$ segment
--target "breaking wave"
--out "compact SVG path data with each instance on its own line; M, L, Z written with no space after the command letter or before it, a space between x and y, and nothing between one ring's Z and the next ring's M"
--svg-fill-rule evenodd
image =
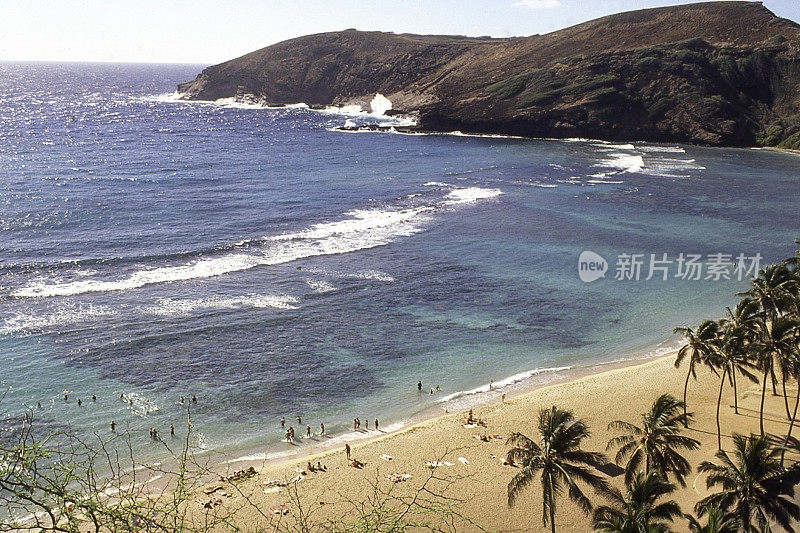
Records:
M451 190L443 200L433 204L403 209L362 209L346 213L347 217L338 221L315 224L301 231L269 236L245 249L226 252L213 257L199 259L183 264L138 270L124 278L110 279L96 279L96 275L85 279L62 282L45 279L40 279L11 293L16 298L31 298L69 296L87 293L130 290L153 284L209 278L246 270L259 266L276 265L314 256L342 254L386 245L399 238L411 236L423 230L432 213L441 207L469 203L498 196L503 192L498 189L486 189L474 187Z
M16 313L0 324L0 335L23 334L23 335L46 331L54 327L81 323L91 319L102 318L109 318L118 314L108 306L96 305L79 305L77 306L63 306L53 312L37 313Z
M144 311L157 316L182 316L191 314L198 311L210 310L214 311L227 309L258 308L298 309L298 300L290 296L279 296L252 294L242 296L232 297L216 297L200 299L176 299L166 298L158 299L155 305L143 309Z
M554 367L536 369L513 375L503 380L491 383L491 387L488 383L472 389L457 392L443 397L438 401L442 403L450 402L463 397L492 392L498 394L502 393L504 389L510 386L530 379L535 376L546 374L552 374L569 370L574 367L568 366Z

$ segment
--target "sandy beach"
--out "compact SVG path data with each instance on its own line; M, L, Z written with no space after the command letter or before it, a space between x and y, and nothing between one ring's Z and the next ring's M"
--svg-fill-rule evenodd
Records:
M352 522L379 502L402 509L413 496L424 508L453 510L457 516L425 511L414 504L405 516L418 524L446 524L451 530L528 531L544 530L541 521L541 489L538 482L527 489L512 509L507 505L505 488L517 469L502 462L509 447L505 439L515 430L537 439L536 423L539 410L554 405L572 410L588 423L593 433L584 448L604 452L613 433L606 430L609 422L620 419L640 424L640 416L663 391L681 398L685 373L673 367L674 353L652 360L580 376L475 409L474 416L486 420L486 427L465 427L465 413L453 413L413 425L396 433L363 442L351 442L352 457L363 463L363 468L353 468L346 459L343 444L319 453L261 466L255 476L240 481L215 484L209 488L220 487L217 494L198 493L197 512L222 515L233 513L237 524L245 529L322 530L329 521ZM693 467L716 453L716 432L715 411L720 379L706 369L700 369L697 381L689 382L688 409L695 414L695 422L686 433L701 441L701 448L686 455ZM739 380L739 415L733 412L733 390L726 386L722 398L721 421L724 448L730 446L730 433L758 432L759 385ZM592 521L565 497L557 502L556 524L559 531L590 531ZM687 486L674 494L685 512L691 512L695 502L706 494L704 480L693 472L687 479ZM787 427L782 397L768 395L765 417L768 432L783 433ZM325 465L325 472L307 472L306 463ZM220 502L209 510L199 504L213 499ZM282 506L289 510L285 516L268 512ZM618 487L622 482L622 475L609 478ZM394 482L388 476L406 476L406 481ZM686 522L676 524L675 531L687 530ZM600 496L593 497L594 504L605 503ZM477 438L482 435L489 435L488 441ZM300 479L283 487L277 485Z

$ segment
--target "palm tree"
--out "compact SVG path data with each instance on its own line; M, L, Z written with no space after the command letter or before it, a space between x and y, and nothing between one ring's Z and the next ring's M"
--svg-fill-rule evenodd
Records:
M751 288L746 292L739 295L749 296L761 306L768 320L774 319L782 313L791 308L795 300L799 286L798 279L786 264L775 264L767 267L760 272L758 277L751 280Z
M646 533L669 532L672 520L682 515L679 505L673 500L659 503L660 499L672 493L675 489L674 485L664 480L654 471L645 473L639 470L627 485L625 495L614 489L609 494L611 505L598 507L593 516L594 531L609 533Z
M543 508L542 521L544 525L550 524L552 532L555 532L556 497L567 487L569 496L587 515L593 507L577 482L585 484L597 490L608 491L608 485L602 477L592 471L591 467L595 467L606 460L602 454L584 451L580 447L583 440L589 436L589 429L585 422L575 418L572 412L554 407L540 410L538 424L540 438L538 443L520 433L511 433L508 443L514 447L509 450L507 458L510 464L521 464L521 468L508 485L508 505L513 505L519 492L539 476L543 491Z
M794 408L792 415L789 418L789 426L786 437L783 444L783 448L781 454L781 464L783 464L786 450L786 447L792 438L792 431L797 416L798 408L800 405L800 352L797 350L793 350L786 362L787 366L791 368L790 372L795 378L797 387Z
M685 486L685 477L691 470L689 463L681 454L680 450L694 450L700 446L700 442L692 438L680 434L682 424L686 426L693 417L692 413L681 413L684 404L666 392L657 398L648 412L642 414L642 428L624 421L618 420L609 424L609 429L626 433L609 440L608 448L619 447L615 459L618 464L627 457L628 461L625 470L625 483L631 483L636 473L644 467L644 472L656 471L664 480L671 472L680 486Z
M689 522L689 530L693 533L737 533L740 529L740 521L733 515L725 512L715 505L709 505L704 509L703 514L708 517L705 525L701 524L698 519L693 516L687 514L685 516Z
M686 344L679 349L675 362L675 367L678 368L684 359L688 357L688 370L684 386L683 394L684 414L686 414L686 408L688 387L689 379L693 376L696 380L696 368L698 364L706 364L709 357L713 352L713 344L718 337L718 330L719 326L717 322L710 320L706 320L699 325L695 331L688 327L682 327L674 329L675 333L682 333L686 339Z
M780 316L771 321L763 318L758 321L759 332L757 340L753 350L759 360L759 366L763 374L762 393L760 408L760 434L764 435L763 415L767 381L771 375L774 375L774 367L776 363L782 366L786 366L792 354L797 348L797 337L800 324L796 318L789 316Z
M738 415L738 393L736 376L738 371L753 382L758 382L757 377L751 372L756 366L751 360L749 352L753 344L753 339L757 329L757 321L759 317L759 303L749 298L743 298L734 309L726 308L727 317L724 321L727 327L735 327L738 333L735 338L737 342L727 344L726 358L732 363L730 370L734 389L734 411Z
M749 291L739 294L750 296L758 303L763 311L763 321L768 324L774 322L783 314L796 308L800 279L788 265L785 263L768 266L760 272L758 277L751 280L751 287ZM773 393L777 395L774 365L769 364L769 376L772 381ZM786 401L786 408L788 417L788 401Z
M748 341L752 334L748 323L741 321L741 303L735 314L728 309L729 318L719 321L719 338L714 344L715 352L708 358L708 362L716 374L722 369L716 411L716 419L718 442L718 449L721 449L721 437L720 410L722 395L726 377L734 388L734 396L736 396L735 377L737 371L752 381L758 381L755 375L750 370L755 366L748 358L745 350L748 346Z
M702 499L695 505L695 510L701 518L712 505L726 512L730 512L740 520L744 531L753 531L753 521L763 530L772 520L788 531L793 532L792 521L800 519L800 507L792 501L794 494L794 486L800 479L800 472L783 469L779 459L780 449L771 447L766 436L752 434L748 437L734 433L732 456L721 450L716 453L720 465L705 460L698 468L699 472L708 474L706 484L708 488L721 486L721 490Z

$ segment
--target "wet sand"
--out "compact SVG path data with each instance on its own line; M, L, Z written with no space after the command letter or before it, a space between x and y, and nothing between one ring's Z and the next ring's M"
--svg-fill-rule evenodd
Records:
M236 482L218 484L226 494L209 511L199 504L214 498L200 492L197 499L197 513L234 514L236 523L248 530L263 528L322 529L330 521L355 521L377 501L390 508L405 509L401 498L422 497L427 507L454 510L461 517L445 516L439 512L424 512L415 506L404 516L417 523L450 523L454 530L541 531L541 489L537 481L520 496L512 509L506 503L506 486L518 469L502 463L509 446L505 439L516 430L537 439L536 423L539 410L554 405L572 410L589 424L592 434L583 447L588 450L605 452L608 440L615 434L607 430L608 422L620 419L640 424L640 416L663 391L682 397L685 370L673 368L674 353L645 362L631 363L586 375L574 375L569 379L474 409L475 416L486 420L486 427L464 427L465 411L418 422L398 432L367 440L350 442L353 456L365 465L354 469L346 459L342 443L330 449L309 448L305 455L262 464L256 476ZM686 433L702 442L701 449L685 454L693 467L714 455L717 441L715 415L719 378L702 368L696 381L689 382L688 409L695 413L695 422ZM758 432L759 385L739 380L739 415L733 412L733 390L726 386L723 391L721 421L724 448L730 448L730 433ZM590 531L590 519L564 496L557 503L556 524L559 531ZM675 497L685 512L691 512L694 503L706 494L704 480L693 472L687 479L687 487L676 492ZM784 433L787 426L782 397L767 396L766 420L767 432ZM308 462L324 464L327 471L300 473ZM269 510L283 505L288 509L288 515L269 515ZM391 474L410 475L410 479L397 483L386 478ZM475 437L482 434L500 436L486 442ZM274 485L294 479L302 479L283 487ZM686 521L675 525L677 531L686 530ZM622 476L610 477L611 482L619 486ZM591 497L596 504L604 503L600 496ZM793 399L793 383L788 393ZM237 462L229 467L242 468Z

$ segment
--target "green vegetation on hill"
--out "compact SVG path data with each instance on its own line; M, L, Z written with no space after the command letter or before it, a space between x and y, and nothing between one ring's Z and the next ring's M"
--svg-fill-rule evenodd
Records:
M305 102L312 105L367 104L377 91L391 99L396 111L418 114L421 129L440 131L458 129L462 131L552 137L588 137L612 139L687 142L710 145L797 147L800 142L800 25L776 16L758 2L703 2L613 15L544 35L504 39L425 36L349 30L292 39L205 69L196 79L178 86L186 98L207 100L238 96L274 104Z

